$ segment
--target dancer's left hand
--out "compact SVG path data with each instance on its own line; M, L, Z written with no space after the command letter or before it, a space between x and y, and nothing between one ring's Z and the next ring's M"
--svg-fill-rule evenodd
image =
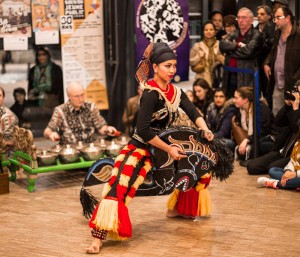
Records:
M214 134L211 132L213 131L207 130L204 131L204 136L208 141L212 141L214 138Z

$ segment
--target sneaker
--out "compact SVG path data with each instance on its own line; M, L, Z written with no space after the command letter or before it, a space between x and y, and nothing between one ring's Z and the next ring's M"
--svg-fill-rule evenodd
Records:
M277 188L277 183L278 185L279 180L269 178L265 177L259 177L257 180L257 182L260 187L264 187Z

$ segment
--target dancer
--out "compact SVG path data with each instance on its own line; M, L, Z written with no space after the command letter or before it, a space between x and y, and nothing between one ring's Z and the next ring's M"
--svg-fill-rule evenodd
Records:
M129 143L120 153L116 159L111 178L105 185L102 194L102 199L93 214L89 224L92 229L93 240L90 246L86 249L86 253L99 253L103 242L107 237L114 240L124 240L130 238L132 233L131 228L131 224L128 212L127 205L134 196L137 189L143 182L146 175L151 169L152 165L151 158L151 154L148 149L152 145L166 152L175 160L187 157L183 151L178 147L169 145L160 139L157 135L157 133L169 127L178 115L178 107L182 108L196 125L200 129L204 130L204 137L209 141L213 140L214 136L212 132L208 129L204 120L183 91L170 83L176 72L177 56L169 47L166 43L158 42L160 43L151 43L144 52L143 58L137 69L136 75L141 87L144 91L141 98L136 128ZM154 78L148 81L150 66L152 66L154 73Z

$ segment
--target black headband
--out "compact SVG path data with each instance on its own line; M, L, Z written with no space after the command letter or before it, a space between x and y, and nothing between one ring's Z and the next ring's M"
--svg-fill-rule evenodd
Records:
M157 43L156 42L153 46L153 49L151 54L150 59L151 64L159 64L166 61L171 60L176 60L177 58L176 54L173 51L168 45L168 44L161 42Z

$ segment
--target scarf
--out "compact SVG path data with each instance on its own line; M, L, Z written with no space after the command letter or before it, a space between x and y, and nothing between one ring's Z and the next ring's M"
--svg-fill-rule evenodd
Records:
M153 80L151 80L144 84L143 90L146 89L154 90L156 91L165 99L168 110L175 112L178 110L180 102L181 96L181 90L177 87L169 83L166 90L161 89L157 83Z
M210 73L211 71L212 73L213 66L215 62L216 57L214 51L213 47L217 40L216 37L214 37L211 39L207 39L204 37L203 41L208 48L209 49L209 53L207 59L208 57L207 61Z
M251 103L249 107L248 116L249 114L248 118L247 115L246 110L242 109L240 109L241 117L241 127L247 131L249 136L253 135L253 104Z
M52 64L50 61L48 64L44 65L36 65L34 68L34 73L33 88L37 89L38 92L50 92L51 90L51 74Z

